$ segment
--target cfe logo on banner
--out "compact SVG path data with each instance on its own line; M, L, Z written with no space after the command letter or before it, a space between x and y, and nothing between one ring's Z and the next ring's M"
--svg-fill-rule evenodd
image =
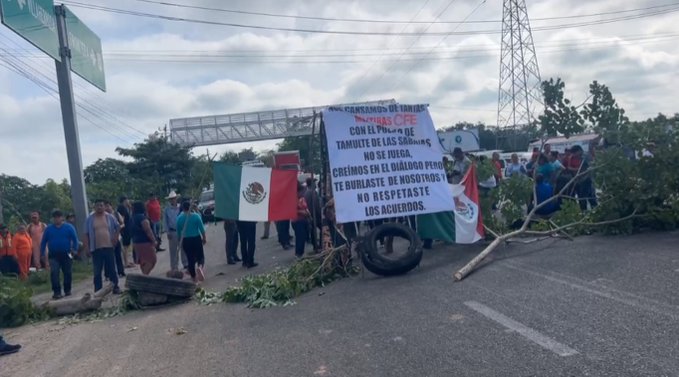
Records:
M442 160L442 150L427 105L414 105L394 104L386 106L358 106L332 107L323 113L328 149L332 192L335 199L337 221L341 223L450 211L455 209L452 191L447 181Z

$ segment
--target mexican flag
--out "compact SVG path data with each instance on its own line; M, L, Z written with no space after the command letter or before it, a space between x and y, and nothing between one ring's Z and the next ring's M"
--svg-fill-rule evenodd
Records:
M236 166L223 163L215 163L213 169L215 185L214 189L215 199L215 216L225 219L262 222L287 220L296 218L297 206L297 171L273 169L269 168Z
M453 197L455 204L455 211L421 215L417 216L417 227L420 238L425 239L432 239L458 243L463 244L470 244L478 241L484 238L484 231L479 202L478 180L476 174L476 167L472 163L460 185L452 185Z

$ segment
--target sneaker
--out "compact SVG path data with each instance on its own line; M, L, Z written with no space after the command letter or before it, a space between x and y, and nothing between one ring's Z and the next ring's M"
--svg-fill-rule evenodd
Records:
M58 300L60 299L64 297L60 294L54 294L52 297L53 300Z
M65 292L64 297L67 297L71 296L71 292Z
M258 263L254 263L254 262L250 264L247 267L248 269L253 268L258 266Z
M203 272L203 267L200 266L196 268L196 276L199 282L200 281L204 281L205 279L204 270Z
M121 294L121 292L120 288L116 286L116 287L113 288L112 293L113 294Z
M263 236L262 235L261 240L265 240L269 238L269 236Z
M13 345L2 342L0 344L0 356L11 354L18 352L21 348L21 346L19 345Z
M236 261L232 260L227 261L227 264L230 265L235 265L236 263Z

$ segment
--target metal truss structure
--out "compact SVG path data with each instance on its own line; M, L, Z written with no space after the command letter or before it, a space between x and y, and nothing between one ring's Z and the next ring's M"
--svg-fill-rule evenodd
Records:
M539 69L531 30L525 0L504 0L503 7L503 16L501 50L499 93L497 124L499 128L515 128L530 124L534 120L537 105L542 103L541 82Z
M172 141L181 145L194 147L267 140L298 136L311 135L314 131L314 122L320 112L331 106L365 105L370 106L395 104L395 100L385 100L348 104L312 107L222 115L218 115L175 119L170 120L170 137Z

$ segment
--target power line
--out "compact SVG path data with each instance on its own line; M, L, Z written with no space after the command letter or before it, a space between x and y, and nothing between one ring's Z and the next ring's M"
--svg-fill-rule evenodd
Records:
M94 94L89 85L83 85L74 79L73 84L80 89L75 92L76 100L100 112L100 116L106 117L114 120L121 125L143 136L147 136L147 133L140 130L119 119L116 115L100 106L93 103L85 98L84 94L91 96L100 96L99 93ZM40 65L48 70L48 74L45 74L44 71L39 71L46 79L57 85L56 81L53 78L52 70L53 66L47 62ZM0 37L13 44L13 45L21 47L21 45L4 35L0 33ZM39 54L41 58L48 58L51 62L51 58L43 54ZM4 43L0 43L6 47L5 51L8 52L8 45ZM21 57L15 54L14 54L15 57Z
M332 60L322 59L276 59L272 60L262 59L240 59L204 56L192 56L188 55L183 58L167 58L150 56L144 57L143 55L139 57L113 58L106 58L110 60L144 63L176 63L199 64L269 64L273 65L280 64L302 65L309 64L347 64L378 63L380 59L336 59ZM488 57L495 57L499 55L499 51L495 48L472 50L461 50L457 52L480 52L475 54L455 54L451 56L421 57L414 56L410 58L405 58L391 63L402 63L432 61L445 61L464 60ZM551 48L541 49L541 54L559 54L565 52L585 51L602 47L620 45L625 46L641 44L649 44L667 41L663 40L647 40L634 43L623 43L624 41L599 42L590 46L580 47L575 44L556 45ZM16 56L27 58L44 60L50 58L40 54L24 53ZM679 37L678 33L671 38Z
M415 65L413 63L407 71L399 76L397 80L392 80L393 83L389 90L392 91L395 86L399 84L401 79L409 73L411 72ZM487 0L482 0L465 18L465 20L472 16L481 6L485 4ZM435 49L439 47L451 34L445 36L433 47L429 50L427 55L431 53ZM457 25L453 32L455 32L460 25ZM421 61L424 59L421 58L414 61Z
M139 58L147 58L153 62L172 61L163 59L184 58L188 61L194 61L200 64L200 60L188 60L192 59L216 59L220 58L237 59L247 58L268 59L273 58L282 59L302 58L300 59L343 57L351 58L358 57L377 57L402 55L416 57L436 54L455 53L457 57L460 53L483 52L495 52L498 48L487 45L466 45L470 47L478 46L480 48L467 48L459 49L455 47L445 48L436 48L436 46L426 46L431 51L414 51L403 53L403 49L386 49L392 51L400 51L388 53L372 52L356 54L241 54L222 53L218 51L187 51L183 54L179 49L172 53L161 53L166 50L149 51L145 53L130 50L125 53L116 54L110 52L105 54L105 59L115 61L147 61ZM622 45L649 44L663 42L679 37L679 33L674 34L644 35L633 35L596 39L574 39L559 41L538 43L534 45L542 47L569 47ZM47 60L51 58L32 49L7 49L20 57L43 59ZM586 48L576 48L574 49L563 49L569 51L584 50ZM358 50L358 52L376 51L372 50ZM249 60L246 62L256 62L259 60ZM367 59L355 62L371 61ZM266 59L261 61L266 63Z
M457 35L472 35L499 34L502 30L478 30L455 32L446 31L421 33L415 32L356 31L352 30L324 30L316 29L276 27L263 25L250 25L230 22L226 22L170 16L124 9L93 5L72 1L64 1L63 3L70 6L106 12L165 20L169 21L193 23L209 25L260 30L323 34L384 36L393 35L417 37L424 35L432 36ZM569 24L563 24L534 28L533 31L542 31L607 24L615 22L631 20L667 14L679 11L679 7L674 7L640 14L587 22L581 22Z
M0 51L6 52L0 56L4 62L15 68L13 70L37 84L41 88L48 93L59 93L55 88L58 84L50 75L22 61L5 50L3 46L8 46L0 41ZM76 101L76 106L85 112L91 115L112 124L114 124L109 121L97 110L92 109L93 106L87 101ZM109 129L100 125L81 113L82 117L97 127L125 142L130 143L129 141L122 138L118 135L113 134ZM129 133L125 136L130 137ZM53 94L52 97L57 98Z
M388 24L462 24L493 23L500 24L503 20L473 20L451 21L440 21L436 19L433 21L416 21L369 19L347 18L338 18L283 14L262 12L246 11L234 9L200 6L163 1L151 0L134 0L139 2L166 6L189 9L203 10L213 12L219 12L236 14L262 16L269 17L289 19L343 22L365 23ZM593 17L616 14L629 13L647 10L657 9L670 7L675 5L679 5L679 1L673 3L632 9L585 14L566 16L537 18L532 21L541 21L565 19Z
M58 91L41 79L31 73L19 64L16 63L9 60L6 55L0 55L0 59L4 62L4 66L25 78L33 82L50 96L59 102ZM114 137L127 144L129 141L113 133L104 127L98 124L88 117L82 114L78 114L78 117L86 120L93 125Z
M360 81L364 79L382 59L373 61L371 65L365 70L363 72L356 81ZM429 1L430 0L426 0L415 15L411 19L411 21L415 21L424 8L428 5ZM440 14L446 11L452 2L452 0L444 9ZM402 30L403 32L408 28L410 24L406 24ZM422 31L425 32L430 28L428 27ZM419 40L419 37L415 40L415 41ZM392 45L390 44L389 48Z

